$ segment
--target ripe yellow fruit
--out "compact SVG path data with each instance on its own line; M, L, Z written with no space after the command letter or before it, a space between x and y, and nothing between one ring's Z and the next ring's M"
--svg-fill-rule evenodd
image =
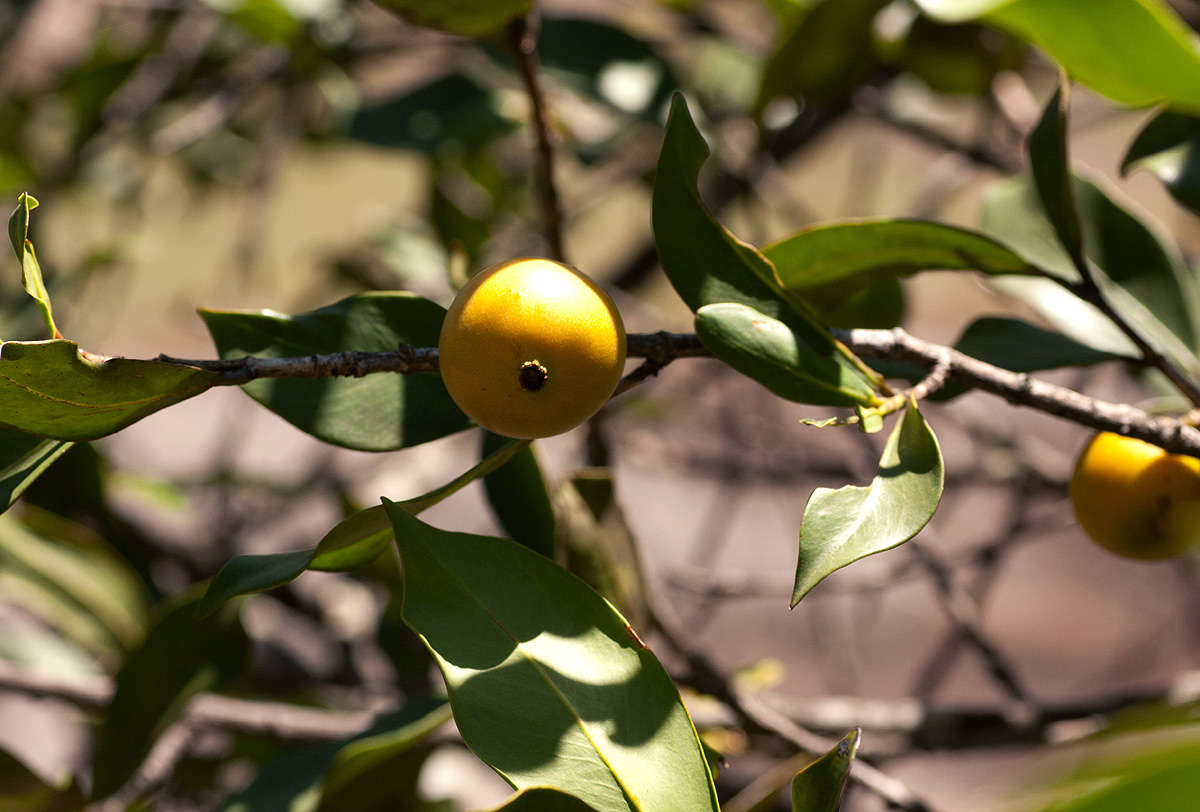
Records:
M1089 536L1100 546L1118 555L1140 560L1156 560L1179 556L1200 544L1200 458L1171 454L1152 444L1104 431L1096 435L1085 449L1077 462L1070 484L1070 495L1077 520Z
M445 318L438 343L441 375L454 402L476 423L498 434L519 438L537 438L562 433L584 422L604 404L621 378L626 354L626 339L621 317L608 295L580 272L547 259L525 258L503 263L479 272L460 290Z

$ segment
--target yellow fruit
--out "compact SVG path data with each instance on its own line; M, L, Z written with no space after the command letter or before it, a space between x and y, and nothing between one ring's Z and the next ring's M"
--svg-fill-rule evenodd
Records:
M1200 459L1188 456L1169 454L1157 446L1135 439L1105 432L1097 434L1081 454L1070 483L1070 495L1078 523L1098 545L1118 555L1141 560L1157 560L1181 555L1200 543Z
M460 290L445 318L439 340L440 369L445 385L457 405L478 424L505 437L534 438L562 433L584 422L606 402L622 375L626 352L626 338L620 315L608 295L585 276L570 267L545 259L518 259L480 271Z

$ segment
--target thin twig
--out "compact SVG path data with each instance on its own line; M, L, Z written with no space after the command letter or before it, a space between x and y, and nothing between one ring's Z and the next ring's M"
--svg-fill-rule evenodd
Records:
M532 120L536 143L536 183L543 230L553 259L566 262L562 228L562 215L557 188L554 178L554 153L544 95L540 84L537 50L538 19L535 11L514 20L509 27L509 45L530 101Z

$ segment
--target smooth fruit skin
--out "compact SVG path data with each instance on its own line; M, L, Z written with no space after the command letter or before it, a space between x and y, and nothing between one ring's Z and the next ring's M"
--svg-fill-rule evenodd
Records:
M1077 519L1087 534L1101 547L1123 557L1144 560L1159 560L1179 556L1200 544L1200 458L1170 454L1157 446L1132 438L1105 432L1096 435L1080 456L1070 483L1070 495Z
M584 422L604 404L620 380L626 356L626 337L620 314L606 293L578 271L547 259L523 258L493 266L476 274L459 292L445 318L439 340L439 361L443 381L456 404L478 424L496 433L515 438L538 438L562 433Z

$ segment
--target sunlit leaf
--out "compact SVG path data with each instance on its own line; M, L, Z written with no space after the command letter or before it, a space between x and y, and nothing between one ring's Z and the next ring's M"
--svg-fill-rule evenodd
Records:
M450 398L436 371L404 375L380 373L358 378L303 379L285 378L255 380L242 387L250 396L298 428L332 444L360 450L385 451L420 444L463 429L469 424ZM352 350L393 351L403 344L419 347L436 346L445 310L435 303L412 294L391 292L362 294L307 313L287 315L271 311L200 311L222 358L299 356Z
M37 199L27 193L22 193L18 198L18 205L9 219L8 230L11 243L21 269L22 280L26 292L36 301L41 312L51 338L61 337L53 319L50 298L44 283L40 266L37 260L33 243L28 237L30 216L31 211L39 205Z
M1185 110L1200 111L1200 57L1194 33L1163 0L1089 0L1085 2L1064 2L1060 0L916 0L921 9L942 20L957 22L977 18L1006 30L1042 48L1079 81L1123 104L1142 106L1166 102Z
M742 304L723 303L704 306L698 310L695 319L695 329L702 342L717 357L733 368L764 385L772 392L786 399L807 404L835 406L874 405L879 400L860 375L847 369L830 356L816 353L785 324Z
M62 440L89 440L111 434L156 411L207 390L220 380L213 372L163 362L96 356L81 350L75 342L61 339L35 342L8 341L0 345L0 425L31 434Z
M836 490L821 488L815 489L806 506L800 530L799 551L795 585L791 601L793 607L818 583L834 571L864 557L893 548L915 536L931 518L940 500L944 477L942 457L936 438L916 406L911 402L888 439L875 477L868 487L846 486Z
M544 557L510 541L439 530L422 523L399 506L385 501L403 561L405 621L420 634L442 669L458 729L471 750L517 788L549 786L575 795L599 811L718 809L716 795L695 730L668 675L614 609L579 580Z
M1138 169L1148 170L1157 176L1176 200L1196 214L1200 214L1200 118L1167 110L1156 115L1139 133L1122 160L1121 171L1123 175Z
M129 655L117 676L115 693L106 710L96 738L93 768L93 799L101 799L113 794L132 776L158 737L182 712L190 698L203 691L217 690L242 672L248 653L248 641L238 619L239 605L230 604L214 615L202 620L197 619L194 598L185 598L175 603L151 628L142 644Z
M792 812L837 812L840 807L854 758L860 742L861 731L856 729L845 736L837 745L797 773L791 785Z

